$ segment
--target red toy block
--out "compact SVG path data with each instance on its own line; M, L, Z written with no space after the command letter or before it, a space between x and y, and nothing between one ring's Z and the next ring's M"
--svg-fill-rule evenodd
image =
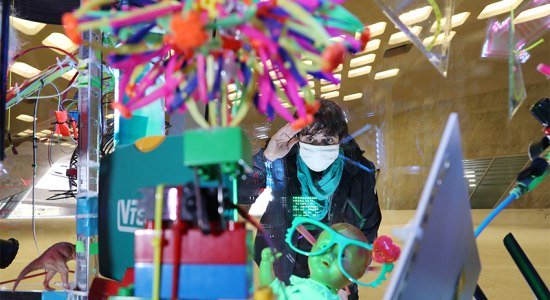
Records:
M134 269L133 267L131 268L127 268L123 278L122 280L122 284L124 287L128 287L129 285L134 283Z
M230 229L218 235L204 235L199 229L195 228L189 229L182 235L180 264L244 264L249 260L248 256L251 243L251 232L245 229L245 223L235 223L232 229ZM153 242L155 235L155 230L144 229L135 231L135 263L152 263L154 255ZM172 264L174 261L173 253L174 241L173 231L170 229L165 229L163 238L162 261L165 264Z
M100 300L107 299L111 296L117 295L119 288L123 287L122 283L112 280L104 278L99 277L95 277L92 282L90 287L90 291L88 297L90 299L95 299Z

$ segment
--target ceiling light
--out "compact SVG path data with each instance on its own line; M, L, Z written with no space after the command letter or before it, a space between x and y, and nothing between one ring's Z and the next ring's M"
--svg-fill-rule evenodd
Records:
M361 98L362 98L363 93L362 95L362 93L353 93L355 94L351 94L344 96L343 101L348 101L355 100Z
M375 60L376 56L375 54L366 54L368 55L364 55L351 59L350 62L350 67L354 68L360 66L361 66L372 63Z
M550 15L550 2L549 4L541 5L540 6L529 9L522 12L514 19L514 24L518 24L529 21L545 17Z
M402 14L399 17L402 23L408 26L417 23L424 21L429 18L430 15L434 7L430 6L423 6L425 7L418 8Z
M232 93L228 94L228 99L231 101L233 101L237 99L237 97L241 98L242 92L240 91L239 91Z
M280 105L286 108L289 108L293 106L289 103L285 102Z
M61 146L72 146L73 144L65 142L58 144Z
M341 43L344 42L344 36L340 35L341 36L331 37L330 40L335 42L337 43Z
M436 45L442 44L445 35L446 34L442 33L438 35L436 41L433 45L435 46ZM424 39L423 41L423 45L426 46L430 45L432 42L434 38L434 36L430 36L430 37ZM447 42L450 42L456 33L455 31L451 31L448 36L447 38Z
M16 62L10 67L10 71L24 77L29 78L33 77L39 74L40 70L22 62Z
M315 86L315 82L311 81L308 81L308 85L312 88L316 87Z
M229 93L237 91L236 90L236 84L232 83L234 84L229 84L227 87Z
M42 41L42 44L47 46L60 48L70 53L74 52L78 47L78 46L71 41L68 37L63 34L57 32L53 32L55 33L52 33ZM60 54L66 54L61 51L55 49L51 49Z
M48 135L52 134L52 131L47 129L45 130L40 131L40 132Z
M26 122L32 122L37 118L35 118L32 116L24 114L21 114L17 116L16 119ZM32 134L32 129L31 132Z
M333 84L329 84L329 85L322 86L320 89L321 93L324 93L337 90L340 88L340 85Z
M374 78L375 80L379 80L387 78L396 76L399 72L399 69L397 68L393 69L392 69L376 73Z
M323 85L331 83L331 82L324 79L322 79L321 78L320 83ZM341 80L341 74L333 74L333 78L334 77L339 80Z
M272 80L276 80L278 79L277 74L278 73L274 70L270 71L269 70L269 74Z
M339 64L341 65L337 65L339 66L337 67L332 71L335 72L340 72L342 70L343 66L343 64Z
M69 81L73 79L74 75L78 72L77 71L76 69L72 69L68 71L62 75L63 78Z
M30 134L28 135L33 134L33 130L29 129L26 130L22 132L28 134Z
M44 23L35 22L15 17L10 16L10 21L14 28L27 35L35 35L40 31L47 25Z
M325 99L329 99L334 98L339 96L339 92L337 91L331 91L333 92L329 92L327 93L321 94L321 98Z
M17 136L21 137L25 137L29 136L29 134L25 132L20 132L16 134L18 135Z
M307 73L306 77L309 81L310 80L314 78L312 75L308 74Z
M391 45L399 44L405 42L409 40L409 37L403 32L398 32L391 35L388 44ZM417 36L419 35L423 27L419 26L413 26L415 27L409 28L410 32Z
M37 137L42 138L46 136L46 134L39 132L34 135Z
M274 85L278 87L280 87L284 84L286 84L286 80L284 79L276 79L278 80L273 80Z
M370 52L376 50L380 47L381 41L380 39L375 39L368 42L365 48L361 53Z
M382 34L384 33L387 23L385 22L377 22L379 23L375 23L368 26L370 32L370 36L371 38ZM361 32L356 32L355 38L358 39L360 38L361 34Z
M351 78L361 76L367 74L368 74L371 72L372 68L371 66L366 66L358 68L349 71L348 74L348 78Z
M112 114L107 114L105 117L105 119L110 119L114 118L115 115L111 113Z
M490 4L486 6L478 16L477 19L484 19L501 14L509 12L517 7L524 0L503 0L501 1L495 2Z
M266 65L268 69L271 69L273 67L272 63L270 59L266 60Z
M461 12L463 13L456 14L452 16L451 21L451 28L454 28L463 25L470 15L470 13L468 12ZM437 22L434 22L434 23L430 29L430 32L436 32ZM446 22L446 18L442 18L440 22L441 27L445 26Z
M303 63L307 65L311 65L314 63L310 60L304 60Z

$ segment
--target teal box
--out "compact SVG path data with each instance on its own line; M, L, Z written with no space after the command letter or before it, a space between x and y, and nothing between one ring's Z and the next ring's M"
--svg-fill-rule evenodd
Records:
M55 291L46 291L42 292L42 300L64 300L68 299L68 294L67 292Z

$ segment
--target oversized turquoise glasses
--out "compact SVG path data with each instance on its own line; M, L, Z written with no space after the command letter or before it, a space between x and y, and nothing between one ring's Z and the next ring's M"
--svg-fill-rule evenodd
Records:
M288 229L285 240L292 250L300 254L307 256L315 256L322 255L330 251L334 246L338 245L338 266L344 276L352 282L362 286L375 287L381 284L386 278L386 274L392 271L394 266L392 262L381 262L374 254L374 260L382 263L381 268L368 268L380 271L374 280L365 282L358 280L361 278L354 278L349 272L350 266L353 262L347 261L346 257L347 247L355 247L373 252L373 245L358 241L347 237L337 232L325 224L314 220L302 217L295 217L292 223L292 226ZM300 232L304 229L319 231L325 231L330 237L330 242L318 248L314 247L308 251L299 249L295 240L308 237ZM377 249L374 250L378 253Z

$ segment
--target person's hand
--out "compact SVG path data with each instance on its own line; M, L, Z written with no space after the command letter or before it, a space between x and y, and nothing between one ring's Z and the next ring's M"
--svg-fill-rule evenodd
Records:
M279 252L274 254L271 250L270 248L265 248L262 250L261 257L261 262L264 262L272 264L274 263L276 259L280 258L282 255L283 254Z
M281 158L287 155L291 149L299 140L295 135L301 130L296 130L292 128L291 124L287 124L276 132L272 137L267 147L264 152L264 156L271 161Z
M49 248L41 255L26 266L19 275L13 287L14 292L19 283L27 274L36 270L43 269L47 272L43 284L45 289L49 291L54 289L49 286L50 281L56 273L60 273L64 288L69 290L68 275L69 271L66 262L75 259L75 245L67 242L61 242L53 245Z

